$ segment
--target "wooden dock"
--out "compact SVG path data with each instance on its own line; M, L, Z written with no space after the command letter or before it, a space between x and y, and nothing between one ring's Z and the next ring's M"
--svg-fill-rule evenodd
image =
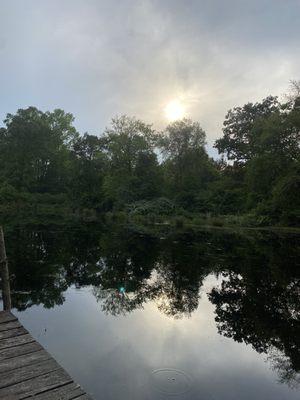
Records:
M0 400L7 400L28 399L45 400L69 400L73 399L82 400L92 400L92 398L83 391L64 370L51 356L28 332L20 323L16 317L9 311L2 311L0 314Z

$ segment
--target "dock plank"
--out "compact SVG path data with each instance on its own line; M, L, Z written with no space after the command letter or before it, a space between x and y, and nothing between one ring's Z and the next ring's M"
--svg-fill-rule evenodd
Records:
M3 339L9 338L26 334L28 334L28 332L29 331L25 330L22 326L14 329L11 329L3 331L0 332L0 341Z
M17 320L13 321L12 321L4 323L0 323L0 332L6 331L12 329L18 328L22 326L21 325Z
M79 385L74 383L70 383L70 384L65 385L55 389L35 395L34 398L36 400L58 400L56 399L65 400L70 400L80 398L79 396L85 395L84 391L83 391Z
M7 311L3 311L1 312L0 313L0 324L1 324L13 321L17 321L17 319L11 312Z
M38 350L40 351L36 351L22 355L5 359L3 359L0 363L0 374L4 372L10 371L19 368L27 366L43 361L47 360L51 358L50 354L44 350Z
M47 359L39 363L30 365L30 367L26 366L14 369L7 372L2 372L0 375L0 388L6 387L15 384L22 382L29 379L38 377L47 373L61 369L57 362L52 359Z
M27 354L35 352L43 349L41 345L37 342L30 342L32 343L27 343L21 346L18 346L4 349L0 350L0 363L2 361L1 360L5 360Z
M21 336L16 336L12 338L9 338L0 340L0 349L4 349L8 348L22 345L28 343L34 342L34 340L30 334L26 334Z
M72 380L66 372L60 369L37 377L0 389L0 399L4 399L6 400L12 398L16 400L22 399L28 397L32 397L39 393L47 391L72 382Z
M54 400L58 399L63 400L93 400L68 374L54 359L30 334L19 322L15 316L9 312L0 312L0 400L19 400L23 399L50 400Z

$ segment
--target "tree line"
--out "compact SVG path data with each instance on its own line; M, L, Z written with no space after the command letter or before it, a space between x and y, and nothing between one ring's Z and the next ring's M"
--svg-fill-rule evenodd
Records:
M218 161L209 157L206 148L206 135L199 123L186 119L176 121L170 124L161 132L156 132L151 125L135 118L122 116L112 119L111 124L100 136L88 134L80 135L75 128L73 115L58 109L51 112L43 112L34 107L19 110L14 114L7 114L0 132L0 214L8 214L29 207L33 210L43 205L57 210L61 208L78 214L85 210L92 210L97 214L124 211L145 215L154 214L194 214L222 216L227 215L251 215L264 223L278 223L295 226L299 221L299 185L300 85L294 83L294 95L282 102L277 97L270 96L259 102L246 104L228 111L223 126L223 135L214 144L220 155Z

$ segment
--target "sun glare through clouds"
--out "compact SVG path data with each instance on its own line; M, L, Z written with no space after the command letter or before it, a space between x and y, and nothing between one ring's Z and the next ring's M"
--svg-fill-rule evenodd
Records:
M170 122L184 118L185 114L185 109L182 103L178 100L173 100L169 102L165 108L165 115L168 121L170 121Z

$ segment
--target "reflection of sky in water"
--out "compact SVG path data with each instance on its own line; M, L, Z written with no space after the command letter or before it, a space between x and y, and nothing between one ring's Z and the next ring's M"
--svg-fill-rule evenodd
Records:
M92 288L75 289L70 287L65 294L66 300L63 305L50 310L34 306L21 313L16 313L22 322L30 331L86 390L96 399L117 400L115 399L145 400L171 398L154 388L152 371L172 368L186 373L189 378L190 390L175 397L182 399L235 400L270 399L291 400L299 398L299 393L285 385L277 384L278 376L265 361L267 356L259 354L249 346L235 342L218 334L214 319L214 307L208 300L206 295L216 283L216 278L210 274L205 280L200 292L201 296L198 309L189 318L175 319L162 314L154 302L145 303L143 310L137 310L125 316L116 317L104 314L92 293Z

